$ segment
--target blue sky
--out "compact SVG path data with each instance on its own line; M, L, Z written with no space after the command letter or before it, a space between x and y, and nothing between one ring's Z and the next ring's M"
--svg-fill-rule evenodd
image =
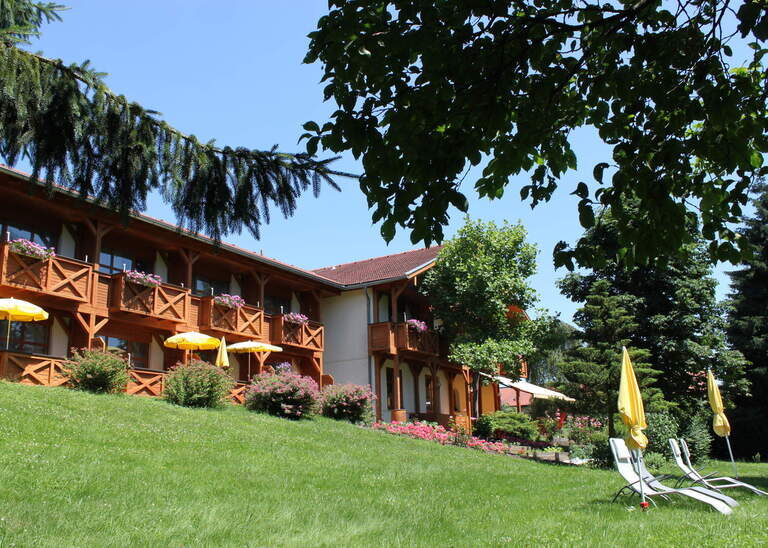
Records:
M31 48L70 63L90 59L95 69L110 73L106 81L114 91L162 113L164 119L183 132L196 134L203 141L215 138L218 144L267 149L276 144L284 151L300 150L297 140L303 123L309 120L323 121L335 105L322 102L321 66L301 64L309 40L305 37L328 8L325 0L303 0L299 2L261 2L230 0L222 3L197 0L133 0L128 4L93 0L61 0L71 8L63 14L64 22L47 25ZM260 242L245 233L228 237L227 241L305 268L314 268L413 249L407 234L402 231L388 246L380 236L378 226L372 226L365 198L353 180L341 180L342 193L325 187L318 200L309 195L302 198L296 215L286 220L275 210L271 223L263 228ZM559 240L575 241L582 232L576 214L577 199L569 194L580 180L589 181L592 166L606 157L606 147L588 131L579 131L572 138L580 163L580 170L565 177L551 202L533 209L519 200L518 190L526 179L512 180L504 197L492 202L475 197L471 175L465 179L463 190L469 197L471 217L500 221L521 221L528 229L530 240L539 246L539 271L532 281L541 298L541 305L569 320L578 307L560 295L554 284L566 271L555 271L552 262L552 249ZM174 222L172 211L158 199L151 200L147 214ZM361 173L360 165L349 155L335 163L338 170ZM462 223L462 215L454 210L446 235L452 236ZM727 291L724 267L717 268L721 296Z

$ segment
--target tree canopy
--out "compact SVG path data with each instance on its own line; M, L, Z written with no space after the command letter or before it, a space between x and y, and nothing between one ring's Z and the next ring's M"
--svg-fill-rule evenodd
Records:
M441 241L450 206L467 211L466 189L460 188L470 166L485 165L473 188L480 197L500 199L513 179L522 199L534 206L547 201L564 182L577 197L580 222L587 229L600 222L596 212L610 206L618 228L616 256L629 264L645 262L653 256L672 255L698 235L706 240L710 259L737 261L750 251L729 225L741 216L750 183L768 172L762 157L768 149L766 103L768 84L762 63L768 31L768 7L760 0L727 1L701 0L578 1L480 0L444 3L431 0L331 0L329 13L319 20L304 62L323 64L324 97L339 105L329 121L305 123L308 153L321 147L336 152L351 151L365 166L360 185L386 240L392 239L398 226L410 230L412 242ZM591 167L594 180L590 184L568 178L579 162L570 140L576 128L591 128L612 152ZM557 265L592 265L607 257L604 249L560 242L554 251ZM751 58L744 63L733 58L733 41L751 44ZM636 210L624 208L631 199L640 205ZM692 219L698 227L696 235L688 231Z
M214 142L202 143L193 135L185 135L161 119L157 113L109 90L103 79L104 74L94 71L88 63L66 65L63 61L32 53L20 47L39 32L44 23L59 20L63 7L54 3L28 0L5 0L0 3L0 157L11 166L25 158L32 166L31 179L44 178L49 185L58 184L74 189L83 196L90 196L125 215L135 210L144 210L149 192L159 191L173 209L180 224L196 231L203 231L215 239L246 228L258 239L260 225L270 220L270 207L276 207L286 216L294 213L299 195L310 189L317 195L323 183L337 189L332 176L343 175L330 169L331 159L318 159L307 153L290 154L278 151L276 146L268 150L255 150L243 147L217 146Z

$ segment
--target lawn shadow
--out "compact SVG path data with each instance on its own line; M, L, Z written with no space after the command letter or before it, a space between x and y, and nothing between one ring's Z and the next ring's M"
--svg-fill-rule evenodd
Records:
M741 475L737 478L733 478L738 480L751 485L760 489L764 491L768 491L768 477L760 476L745 476Z

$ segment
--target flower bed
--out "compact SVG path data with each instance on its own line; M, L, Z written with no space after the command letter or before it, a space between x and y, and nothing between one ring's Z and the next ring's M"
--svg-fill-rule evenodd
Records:
M162 284L162 280L159 275L144 272L135 270L124 271L126 280L132 283L148 287L156 287Z
M224 294L217 295L213 298L214 304L229 308L240 308L246 304L245 300L241 297L236 295Z
M430 441L434 441L443 445L459 445L489 453L508 455L519 455L520 451L504 442L490 442L473 436L469 436L447 429L442 426L420 421L403 423L394 422L390 423L376 422L371 427L376 430L381 430L392 434Z
M43 260L56 256L54 247L49 248L26 239L17 239L10 242L10 250L18 254Z
M283 320L286 322L296 324L306 324L309 320L307 316L303 314L297 313L288 313L283 315Z
M411 318L413 319L409 319L405 322L410 330L412 329L420 333L426 332L429 329L426 323L420 320Z

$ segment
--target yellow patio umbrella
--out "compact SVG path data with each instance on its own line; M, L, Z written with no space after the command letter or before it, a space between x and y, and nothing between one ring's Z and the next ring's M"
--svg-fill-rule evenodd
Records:
M26 301L10 298L0 299L0 320L7 320L6 351L9 347L11 321L20 321L24 322L31 321L43 321L48 319L49 315L47 312L38 306Z
M738 477L738 473L732 452L729 437L731 430L729 422L724 412L724 407L719 389L712 371L708 369L707 374L707 387L709 403L714 415L713 418L713 429L718 436L725 438L736 477Z
M225 338L222 336L215 361L215 365L222 368L227 369L230 367Z
M250 354L258 352L280 352L284 349L281 347L258 341L250 340L234 344L228 347L228 351L234 353L248 353L248 379L251 379L251 371Z
M184 332L172 336L165 340L164 346L176 349L185 350L185 362L188 362L188 350L210 350L218 348L221 344L219 340L214 337L197 332Z
M640 464L642 457L642 449L646 448L648 441L643 431L647 427L641 393L635 376L634 371L627 349L623 347L620 385L618 399L618 410L622 420L629 432L625 440L628 448L634 451L636 455L638 477L642 477ZM645 503L643 483L641 480L640 485L642 503Z

